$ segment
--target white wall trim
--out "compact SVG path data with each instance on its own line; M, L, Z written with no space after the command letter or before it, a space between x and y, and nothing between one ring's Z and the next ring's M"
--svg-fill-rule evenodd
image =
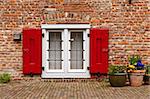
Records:
M41 27L43 29L87 29L91 28L90 24L42 24Z

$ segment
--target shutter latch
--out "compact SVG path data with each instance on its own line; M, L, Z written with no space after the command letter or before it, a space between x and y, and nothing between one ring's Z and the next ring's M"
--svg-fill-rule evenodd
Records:
M88 37L90 37L90 34L87 34Z

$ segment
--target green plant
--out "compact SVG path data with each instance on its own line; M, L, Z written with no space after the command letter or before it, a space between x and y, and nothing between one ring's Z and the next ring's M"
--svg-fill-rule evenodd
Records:
M146 66L146 74L150 74L150 66Z
M130 65L137 65L138 60L142 60L141 59L139 55L132 55L134 56L130 56L129 59Z
M129 64L127 70L128 72L132 72L134 70L144 70L145 68L144 69L144 64L142 64L141 57L138 55L132 55L134 56L130 56L129 59Z
M146 74L144 76L144 83L150 85L150 65L149 65L145 67L146 69Z
M8 83L9 82L11 78L10 74L6 73L2 73L4 74L0 74L0 83Z
M126 73L127 66L110 66L109 69L109 73L110 75L114 75L116 73Z

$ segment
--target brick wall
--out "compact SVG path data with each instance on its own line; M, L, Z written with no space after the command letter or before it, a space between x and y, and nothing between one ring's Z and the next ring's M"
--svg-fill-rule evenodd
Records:
M128 4L128 0L0 0L0 71L11 72L13 76L20 77L22 72L22 42L13 41L13 34L22 32L22 28L32 27L39 28L42 23L54 24L57 23L88 23L92 25L92 27L101 27L110 29L109 38L109 63L112 64L127 65L128 56L134 54L138 54L142 57L144 64L150 64L150 0L132 0L132 4Z

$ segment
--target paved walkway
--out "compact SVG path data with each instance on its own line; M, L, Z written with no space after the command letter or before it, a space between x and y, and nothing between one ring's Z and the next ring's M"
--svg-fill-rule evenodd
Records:
M28 81L23 80L19 81L13 81L7 84L0 84L0 99L150 99L150 85L144 85L140 87L133 87L129 86L121 87L111 87L109 83L106 81L95 81L83 80L74 81L66 80L63 82L62 82L58 80L43 81L37 80L32 80Z

